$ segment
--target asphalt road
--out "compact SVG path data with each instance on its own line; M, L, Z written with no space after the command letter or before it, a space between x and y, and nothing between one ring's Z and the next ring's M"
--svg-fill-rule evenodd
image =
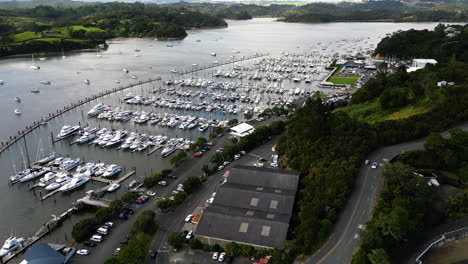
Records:
M402 152L419 149L423 149L424 139L422 139L382 148L370 154L367 158L371 164L374 162L380 163L377 169L373 169L369 166L362 165L356 180L355 187L335 227L333 232L326 243L314 254L303 263L313 264L344 264L350 263L353 254L360 244L360 235L365 226L366 222L370 219L372 211L377 201L380 188L383 183L383 177L381 177L384 164ZM468 123L458 126L464 130L468 130ZM444 137L448 134L444 132Z

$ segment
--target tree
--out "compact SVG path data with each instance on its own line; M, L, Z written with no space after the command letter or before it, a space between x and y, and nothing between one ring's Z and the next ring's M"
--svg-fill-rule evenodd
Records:
M167 242L168 240L169 245L171 245L174 249L179 250L183 245L185 241L185 237L183 233L177 232L172 232L168 237Z
M381 248L373 250L368 254L369 261L373 264L391 264L390 258L385 250Z
M121 199L122 201L128 204L132 204L139 196L138 193L132 192L128 192L124 194Z
M99 224L94 218L85 218L73 226L72 232L72 236L75 241L79 243L80 243L88 239L93 235L97 228L98 228Z
M124 264L125 263L144 263L145 258L147 254L148 248L150 244L150 240L151 240L149 236L142 233L140 233L135 236L129 240L128 245L122 247L117 258L118 263Z
M192 176L188 176L183 182L184 191L190 194L201 186L202 183L199 177Z
M131 236L131 237L136 235L139 233L143 233L149 235L153 235L156 231L158 227L157 226L154 220L155 214L152 210L146 210L140 214L136 220L130 232Z

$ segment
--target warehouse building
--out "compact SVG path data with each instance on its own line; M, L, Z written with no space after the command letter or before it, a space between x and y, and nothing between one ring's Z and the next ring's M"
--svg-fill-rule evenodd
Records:
M299 172L267 168L259 168L247 166L235 166L231 171L226 183L219 187L213 202L203 213L195 231L196 237L205 243L223 245L230 242L252 245L257 248L283 248L287 235L299 178Z

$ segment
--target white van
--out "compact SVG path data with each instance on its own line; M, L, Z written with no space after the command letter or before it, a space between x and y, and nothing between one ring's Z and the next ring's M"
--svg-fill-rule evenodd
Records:
M107 235L108 233L108 229L101 227L99 229L98 227L97 233L104 235Z
M93 235L90 240L94 242L95 242L99 243L103 241L103 237L100 235Z

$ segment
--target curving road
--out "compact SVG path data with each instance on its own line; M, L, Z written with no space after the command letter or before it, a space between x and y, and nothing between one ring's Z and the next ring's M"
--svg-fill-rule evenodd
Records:
M334 228L333 232L325 244L309 258L302 263L310 264L345 264L350 263L353 254L360 244L360 234L365 227L366 222L370 219L372 211L378 198L379 189L383 182L381 175L384 164L402 152L411 150L422 149L424 144L424 139L408 142L382 148L370 154L367 158L369 161L379 163L378 169L372 169L371 166L362 166L357 177L354 190L347 202L346 206ZM464 130L468 130L468 123L458 126ZM443 133L445 137L449 133Z

